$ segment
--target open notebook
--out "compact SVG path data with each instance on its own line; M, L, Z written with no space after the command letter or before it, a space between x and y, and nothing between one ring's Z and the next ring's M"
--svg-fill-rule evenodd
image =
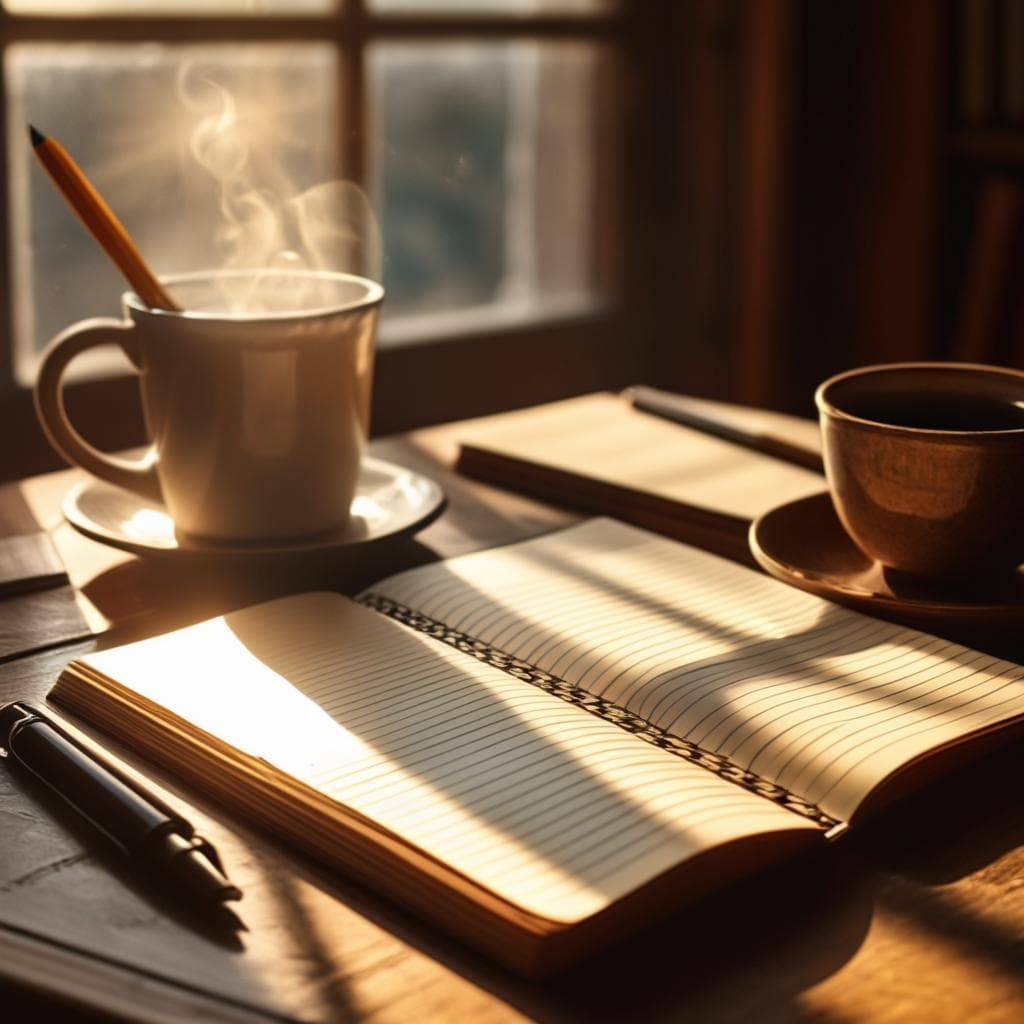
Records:
M1024 668L924 634L852 613L712 555L612 520L596 519L537 539L408 571L382 581L355 601L321 591L288 597L69 663L51 694L56 701L102 726L233 808L344 871L364 879L520 971L553 971L668 906L755 866L840 833L901 769L952 744L1022 719Z
M601 392L461 423L458 428L459 454L457 468L463 474L590 515L608 515L749 564L754 564L747 538L751 520L778 506L826 490L823 475L634 407L628 394ZM816 424L758 410L729 408L728 418L738 431L768 440L778 432L809 448L819 443ZM688 411L722 419L727 415L698 400L674 396L667 400L685 404Z

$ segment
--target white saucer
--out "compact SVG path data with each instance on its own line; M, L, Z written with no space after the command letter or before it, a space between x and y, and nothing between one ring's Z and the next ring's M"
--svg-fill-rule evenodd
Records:
M152 502L133 493L92 478L74 486L62 502L63 515L75 529L92 539L139 555L180 557L185 556L222 558L264 556L289 556L340 549L413 533L438 517L446 502L441 487L427 477L385 461L368 458L363 461L348 525L334 533L262 543L233 543L176 536L173 520L161 504Z

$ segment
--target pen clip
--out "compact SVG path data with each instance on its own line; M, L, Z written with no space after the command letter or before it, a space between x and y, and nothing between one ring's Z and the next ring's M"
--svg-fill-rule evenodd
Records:
M27 705L17 702L13 702L0 707L0 746L7 755L14 756L17 760L17 755L13 747L13 741L16 734L22 727L38 718L34 711Z

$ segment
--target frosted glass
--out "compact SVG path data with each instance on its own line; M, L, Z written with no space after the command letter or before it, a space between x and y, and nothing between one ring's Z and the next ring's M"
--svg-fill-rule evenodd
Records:
M372 46L369 57L371 110L371 189L382 227L387 340L413 340L418 333L447 333L501 320L513 322L591 308L597 297L594 265L599 118L596 92L603 65L603 50L584 43L515 42L399 43Z
M482 15L499 14L532 15L573 14L588 15L605 11L615 6L614 0L367 0L366 5L370 10L389 13L418 14L424 15L441 13L452 14Z
M607 52L594 43L513 41L375 43L368 48L365 143L368 198L352 184L338 183L339 141L350 130L341 120L338 50L329 43L167 46L156 44L17 44L6 52L16 373L23 382L32 380L39 351L61 328L87 316L116 315L124 284L34 160L24 128L29 121L64 145L104 194L158 274L289 262L295 252L308 265L348 270L384 280L386 291L380 344L396 344L592 311L603 300L596 268L603 160L613 115L604 97Z
M15 296L16 362L22 380L31 375L34 354L62 327L86 316L116 314L123 281L68 208L34 158L25 129L27 121L62 143L110 203L157 274L229 265L272 263L295 242L265 226L293 197L337 176L338 61L335 49L327 44L257 45L238 47L89 44L22 44L9 49L6 64Z
M2 6L12 13L28 15L48 15L83 16L114 14L146 16L186 14L190 15L263 14L297 15L327 13L337 9L338 0L3 0Z

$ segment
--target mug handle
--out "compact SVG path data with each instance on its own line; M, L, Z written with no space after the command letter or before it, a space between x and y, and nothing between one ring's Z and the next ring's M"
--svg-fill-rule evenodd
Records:
M100 479L136 493L147 499L162 502L162 495L156 471L156 453L153 447L139 460L128 460L105 454L88 443L70 422L63 399L63 375L69 363L82 352L101 345L114 344L123 350L134 367L138 369L140 360L133 323L109 318L95 318L70 326L55 337L43 355L34 390L36 412L48 440L68 461L81 467Z

